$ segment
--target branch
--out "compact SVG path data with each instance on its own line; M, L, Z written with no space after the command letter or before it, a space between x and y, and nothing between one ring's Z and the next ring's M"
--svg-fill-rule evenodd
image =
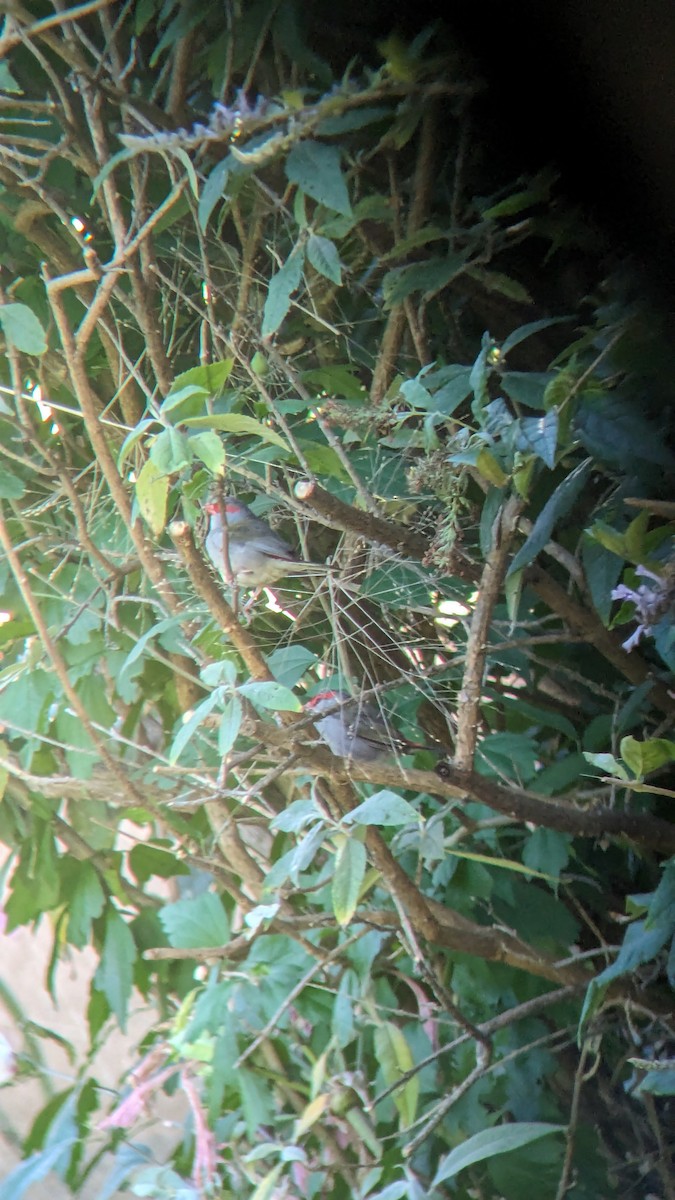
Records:
M457 729L455 751L455 764L459 770L472 770L479 728L480 706L488 647L489 631L494 607L499 597L513 537L516 530L523 502L517 496L511 496L500 511L493 528L492 546L488 552L478 588L478 596L471 620L466 650L466 658L462 683L457 699Z
M454 798L461 796L473 799L520 822L528 822L577 836L599 838L607 836L628 838L644 848L668 854L675 852L675 825L658 817L641 813L618 812L607 808L585 811L561 802L548 799L516 787L507 788L475 772L461 771L448 761L443 763L443 778L434 772L399 766L393 763L365 763L353 761L349 763L349 775L352 780L402 787L421 793ZM310 757L305 747L295 747L299 750L300 766L333 774L337 760L326 749L313 749Z

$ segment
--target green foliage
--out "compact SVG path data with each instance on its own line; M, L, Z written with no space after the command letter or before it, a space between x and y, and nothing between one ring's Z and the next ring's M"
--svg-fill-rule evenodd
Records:
M93 1052L143 1004L157 1015L116 1102L96 1083L89 1055L55 1095L35 1047L62 1034L29 1028L33 996L23 997L24 1066L43 1082L45 1099L0 1196L21 1197L52 1172L72 1195L84 1194L94 1167L106 1173L100 1192L173 1198L305 1196L388 1200L457 1193L516 1199L536 1176L540 1195L612 1196L614 1186L657 1191L655 1123L673 1086L667 1070L631 1075L627 1054L659 1055L675 968L672 807L673 513L667 485L674 469L658 315L637 306L560 201L548 167L533 178L506 178L478 139L463 153L475 82L439 23L409 41L349 30L327 39L323 5L264 1L225 9L141 1L110 17L105 6L66 22L60 9L15 37L12 23L33 20L17 9L4 35L0 227L6 278L0 311L0 610L0 839L10 852L2 881L6 931L40 922L54 931L47 989L70 946L95 956L83 1012ZM325 572L312 579L294 574L258 598L222 586L203 554L204 500L233 492ZM362 697L386 752L366 763L331 757L304 712L306 698L334 688ZM155 1096L165 1088L185 1105L172 1149L155 1156ZM595 1044L600 1070L578 1069L569 1049L575 1027ZM615 1079L615 1112L607 1113L603 1079ZM615 1149L614 1120L636 1140Z

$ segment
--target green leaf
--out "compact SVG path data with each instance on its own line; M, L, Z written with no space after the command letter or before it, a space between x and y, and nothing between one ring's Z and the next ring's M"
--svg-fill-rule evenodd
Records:
M376 1057L386 1084L390 1086L397 1083L403 1074L411 1069L414 1064L411 1049L402 1031L393 1022L383 1022L375 1028L375 1047ZM400 1116L401 1128L408 1128L415 1120L419 1095L419 1075L416 1074L403 1085L395 1090L392 1097Z
M37 355L43 354L47 348L46 337L42 326L37 317L27 305L20 303L0 304L0 325L4 332L8 344L17 350L28 354Z
M625 780L629 779L628 773L623 765L611 753L592 753L584 751L583 756L587 761L608 775Z
M118 165L133 158L138 152L136 149L127 148L123 148L106 161L104 166L95 178L92 185L91 202L95 200L97 193L101 186Z
M221 690L217 689L194 709L190 717L180 728L167 754L169 762L174 765L185 747L192 738L205 719L222 698Z
M291 832L297 833L306 825L317 819L319 812L313 800L309 799L303 799L292 802L270 821L270 829L274 831Z
M68 1140L48 1148L31 1156L8 1173L0 1185L0 1200L20 1200L33 1184L45 1178L54 1168L62 1158L64 1151L74 1145L79 1139L79 1134Z
M191 435L189 439L189 447L193 454L202 461L209 470L215 475L223 475L226 458L225 448L221 439L215 432L207 431Z
M340 258L335 244L328 238L312 233L307 242L307 257L312 266L323 276L339 285L342 281Z
M23 90L13 77L6 62L1 60L0 65L0 91L8 93L21 94Z
M105 902L105 895L97 873L90 862L77 863L77 874L75 886L70 895L68 906L68 916L66 936L68 942L81 950L90 941L92 921L101 915Z
M512 349L531 336L543 330L555 325L573 320L575 318L571 317L563 317L543 319L528 323L514 330L504 341L501 345L501 351L504 356Z
M665 929L669 934L675 930L675 861L671 860L664 868L663 875L652 898L645 921L645 930L649 931L657 928Z
M668 1096L675 1096L675 1069L661 1070L656 1068L658 1064L653 1062L652 1067L638 1085L633 1094L640 1096L646 1093L653 1095Z
M225 703L218 731L218 751L223 758L230 752L237 738L242 724L243 714L241 702L237 696L231 696Z
M353 822L361 825L390 826L402 826L419 821L419 814L411 804L398 794L384 788L370 797L344 816L343 823Z
M290 689L275 681L266 682L251 682L241 685L238 690L244 697L248 699L257 707L273 711L285 711L298 712L302 711L302 705L299 699L294 695Z
M232 414L217 414L201 417L188 418L180 422L188 429L214 429L235 435L243 435L254 436L271 443L286 451L290 450L287 443L270 427L246 415Z
M334 146L310 140L303 140L295 144L288 155L285 166L286 175L290 182L296 184L308 195L321 204L346 216L351 216L352 212L347 189L341 169L339 150Z
M669 762L675 760L675 743L667 739L655 738L641 742L630 736L625 736L620 743L620 752L623 760L636 777L640 779Z
M280 646L268 656L266 660L270 672L278 682L289 688L293 688L305 674L309 668L316 664L318 660L317 655L306 647L301 645Z
M531 451L538 457L552 470L555 464L558 435L558 413L554 408L541 417L521 418L516 424L516 444L519 450L524 452Z
M157 470L159 477L163 477L178 473L188 466L192 460L188 438L185 434L174 428L169 428L162 431L152 442L149 454L149 460Z
M557 879L566 866L570 857L571 835L541 827L536 829L531 833L524 846L522 855L523 863L538 872L542 872Z
M210 173L202 191L198 206L198 220L201 230L205 232L210 216L218 201L224 193L225 187L231 170L234 164L233 158L229 155L216 165Z
M193 165L186 151L181 147L173 146L171 154L179 159L183 164L186 170L191 191L197 200L199 197L199 187L196 173Z
M158 422L155 418L145 418L138 423L127 435L123 442L118 455L117 462L118 467L121 467L133 446L140 440L150 428L157 426Z
M229 920L219 897L210 891L194 898L178 900L159 909L158 916L171 946L184 949L221 946L228 942L230 935Z
M503 389L510 398L520 404L530 408L544 409L544 393L547 386L553 377L550 373L522 372L503 372L501 379L501 385Z
M538 1139L554 1133L565 1133L565 1126L545 1123L525 1122L515 1122L482 1130L458 1146L442 1159L431 1185L433 1189L446 1180L452 1178L461 1170L477 1162L514 1150Z
M170 483L168 476L161 473L154 463L149 458L144 464L136 480L135 489L140 511L155 537L159 537L163 531L166 521L167 500Z
M568 513L583 490L592 468L592 459L586 459L569 474L556 489L541 511L529 536L512 561L508 571L509 575L529 564L540 552L549 541L554 528L560 519Z
M271 279L268 286L268 292L263 311L263 319L261 329L261 336L266 339L276 332L290 309L292 293L298 288L302 275L305 253L304 246L296 246L287 260L277 273Z
M174 380L170 390L162 406L162 412L166 411L172 407L172 403L178 393L189 387L201 389L214 396L222 392L234 366L234 358L230 356L226 358L191 368L179 374Z
M337 852L331 890L333 910L338 924L342 926L349 924L355 912L366 870L367 858L364 844L354 837L346 837Z
M372 106L359 109L353 109L337 115L323 118L315 129L320 136L329 136L354 131L376 122L391 119L393 111L389 108Z
M515 627L517 620L524 582L524 572L520 570L506 577L504 584L504 590L507 612L513 627Z
M491 483L494 487L502 488L508 481L508 477L495 457L485 446L480 447L476 456L475 465L480 474Z
M585 532L582 538L581 549L584 572L594 606L603 623L607 625L610 618L612 603L611 593L620 578L624 563L623 557L613 552Z
M466 273L489 291L495 292L519 303L532 304L533 300L526 288L518 281L500 272L476 267L469 267Z
M129 867L139 884L143 885L153 876L167 879L189 874L189 866L177 860L174 853L157 846L141 842L132 848L129 854Z
M0 498L7 499L19 499L25 493L26 487L25 483L19 478L8 470L4 462L2 472L0 476Z
M170 419L173 424L183 423L186 418L193 418L202 416L206 407L205 403L210 394L208 388L192 383L173 389L167 396L162 405L162 418Z
M436 257L423 262L394 268L387 272L382 281L382 290L386 308L391 308L401 303L412 294L419 292L429 295L436 293L446 286L464 270L467 254L463 253L453 253L442 258Z
M126 923L114 908L109 907L105 919L105 934L100 963L94 978L94 986L103 993L122 1030L126 1028L127 1005L131 995L133 972L133 964L137 956L136 948L133 937Z

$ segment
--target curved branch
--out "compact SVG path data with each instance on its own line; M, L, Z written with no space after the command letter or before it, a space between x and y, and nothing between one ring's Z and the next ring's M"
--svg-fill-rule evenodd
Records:
M508 563L509 550L518 522L523 503L517 496L511 496L500 511L494 526L492 546L487 555L478 590L478 596L471 618L462 683L458 696L455 762L458 769L472 770L479 727L479 714L490 626L494 607L497 602Z

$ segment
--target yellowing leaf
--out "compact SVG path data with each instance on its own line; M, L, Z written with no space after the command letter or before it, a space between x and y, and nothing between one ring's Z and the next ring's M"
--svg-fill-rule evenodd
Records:
M397 1083L403 1074L412 1068L413 1064L412 1052L402 1031L392 1022L384 1022L375 1029L375 1043L376 1055L386 1083L390 1085ZM408 1128L415 1119L419 1095L419 1080L416 1074L401 1087L396 1089L392 1097L400 1116L401 1128Z
M322 1116L329 1102L330 1098L329 1093L323 1093L312 1100L297 1120L294 1128L293 1141L297 1142L302 1135Z
M169 484L169 477L159 473L158 469L152 461L148 460L144 465L136 481L136 495L140 511L155 537L159 537L163 530L166 522L166 512Z

